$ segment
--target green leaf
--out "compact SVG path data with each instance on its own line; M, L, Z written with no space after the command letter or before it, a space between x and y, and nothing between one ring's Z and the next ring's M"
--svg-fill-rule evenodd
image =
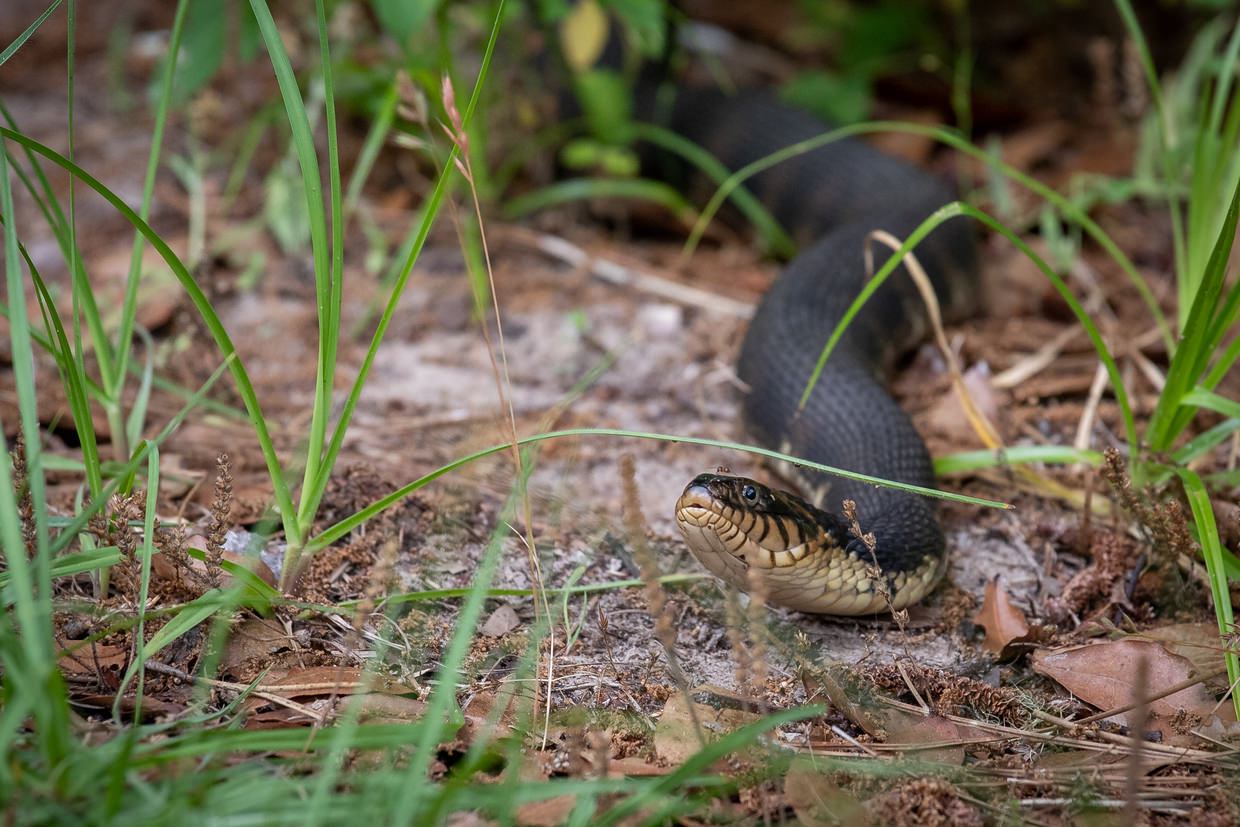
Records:
M228 50L229 7L237 5L225 0L195 0L188 4L182 43L178 54L172 56L176 61L171 103L181 105L215 76ZM154 76L160 78L161 71Z
M627 83L617 72L602 67L576 74L573 79L576 96L581 107L590 133L599 139L612 142L624 142L630 133L632 95Z
M1209 578L1220 636L1231 634L1234 629L1234 618L1223 555L1222 543L1219 537L1208 492L1199 476L1188 468L1177 469L1188 498ZM1229 681L1234 686L1240 679L1240 659L1234 651L1226 651L1226 659ZM1233 692L1232 697L1237 716L1240 717L1240 693Z
M298 254L307 247L310 239L310 222L305 199L298 196L301 190L285 165L279 165L265 178L264 216L268 227L285 253Z
M413 34L421 30L427 21L440 5L443 0L371 0L371 5L384 31L396 40L404 50L410 47Z

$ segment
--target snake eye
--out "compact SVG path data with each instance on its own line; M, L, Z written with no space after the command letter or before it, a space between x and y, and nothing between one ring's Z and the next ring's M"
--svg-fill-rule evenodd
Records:
M742 487L741 492L742 499L748 504L753 505L757 503L758 499L758 492L756 486L749 484L747 484Z

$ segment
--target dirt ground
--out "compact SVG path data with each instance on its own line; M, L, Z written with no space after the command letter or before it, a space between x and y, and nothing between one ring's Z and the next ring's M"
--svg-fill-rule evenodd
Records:
M404 292L348 434L321 523L323 527L447 462L505 439L498 373L521 435L566 428L615 428L742 442L734 364L748 314L778 271L742 232L722 227L687 261L678 241L607 221L615 206L561 209L518 224L489 216L486 225L501 325L488 321L494 351L484 337L450 212L445 210ZM887 618L828 619L765 606L768 701L794 703L806 698L805 659L882 670L899 660L997 688L1015 682L1037 692L1063 691L985 650L983 625L972 618L993 582L1043 635L1025 647L1086 639L1088 630L1213 622L1205 593L1176 565L1140 568L1148 544L1118 508L1105 482L1092 469L1039 469L1068 495L1004 470L943 478L942 487L1013 504L1009 511L948 504L942 511L952 563L944 585L900 627ZM766 480L777 479L750 455L680 443L596 436L541 443L531 481L531 522L512 525L494 588L529 589L533 584L524 531L534 537L544 587L643 579L640 545L648 539L664 575L689 575L665 594L679 663L689 683L742 692L751 677L738 664L731 597L688 556L675 528L671 508L688 479L721 466ZM222 200L228 168L201 141L237 128L226 102L262 100L275 86L252 70L231 68L197 99L169 136L169 154L204 165L206 251L194 271L240 351L281 449L292 458L308 427L315 361L313 280L309 253L288 256L253 220L263 210L259 171L230 205ZM947 331L948 340L1006 445L1074 443L1099 363L1079 325L1036 268L1000 238L981 239L987 310ZM513 479L511 458L503 453L445 476L390 513L320 554L294 596L319 603L468 586ZM595 591L568 604L580 635L555 659L550 704L658 713L674 686L644 587ZM230 529L240 547L271 501L271 484L248 423L220 413L195 414L162 448L169 484L161 494L161 521L200 523L210 507L217 453L228 451L233 479ZM147 110L118 108L102 20L79 31L75 159L132 203L139 203L151 127ZM1134 158L1135 125L1118 104L1087 122L1043 105L994 135L1009 162L1060 188L1082 173L1121 174ZM1166 361L1152 321L1117 266L1090 244L1065 275L1119 353L1139 417L1150 412L1156 394L1141 365ZM65 151L63 31L54 20L4 68L3 100L24 132ZM195 389L219 363L214 346L175 283L152 268L139 310L161 376ZM929 343L904 363L892 384L937 456L985 447L960 413L942 355ZM1165 303L1172 299L1170 230L1161 207L1130 202L1093 212ZM117 302L133 241L125 223L94 197L79 196L77 223L82 252L102 304ZM378 276L363 266L370 244L359 231L347 238L343 331L362 331L344 342L335 391L343 402L373 328ZM530 597L492 599L470 668L478 694L508 674L536 613ZM426 183L399 147L388 147L363 211L392 245L408 229ZM396 623L409 644L396 661L410 686L433 676L439 649L453 629L454 601L414 601ZM160 175L153 224L181 255L192 255L192 199L173 174ZM66 287L64 261L36 211L24 199L17 210L19 232L43 278ZM56 454L74 452L67 411L51 359L39 362L40 411ZM1121 446L1124 437L1113 398L1105 391L1085 435L1087 448ZM900 141L891 148L987 187L985 170L933 152L927 143ZM312 620L316 664L350 663L343 630ZM639 538L624 517L626 455L632 458L644 527ZM131 96L152 61L136 38L120 67ZM17 421L6 356L0 353L0 420L11 430ZM881 116L925 121L935 115L925 105L881 101ZM154 434L182 404L171 394L156 393L148 421ZM1036 226L1035 200L1013 190L1009 221ZM1096 572L1104 545L1123 561L1083 587L1082 572ZM256 254L265 261L255 284L242 283L246 264ZM366 124L348 120L343 143L356 148ZM232 679L245 682L258 673L238 655ZM63 474L55 491L68 503L78 480ZM1098 512L1087 520L1079 502L1088 487ZM239 408L235 391L221 386L212 397ZM618 271L634 280L618 285L600 276ZM278 543L263 558L279 568Z

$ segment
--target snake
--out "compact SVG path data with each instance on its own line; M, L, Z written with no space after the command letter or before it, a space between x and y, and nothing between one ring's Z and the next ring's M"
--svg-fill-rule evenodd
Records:
M735 372L746 388L741 410L744 426L758 444L795 457L874 477L933 489L935 478L931 456L909 417L889 393L886 380L897 359L921 342L930 330L928 312L903 264L884 282L852 320L826 362L803 407L799 404L830 335L867 281L865 247L872 231L883 230L904 240L934 211L953 200L953 189L931 173L856 138L844 138L779 163L746 180L743 184L797 243L800 251L784 266L760 302L744 336ZM928 496L799 467L793 475L804 497L728 474L703 474L690 481L675 505L675 519L692 555L713 575L764 600L804 612L848 616L898 610L922 600L940 580L947 566L946 545L934 502ZM792 144L822 135L829 127L814 116L756 89L728 94L716 89L685 87L661 107L659 124L702 146L733 172ZM940 224L915 249L947 320L959 319L975 311L980 301L977 244L968 220L957 215ZM708 184L677 162L661 156L655 165L700 191ZM855 503L855 522L844 515L845 501ZM881 263L890 251L875 245L874 261Z

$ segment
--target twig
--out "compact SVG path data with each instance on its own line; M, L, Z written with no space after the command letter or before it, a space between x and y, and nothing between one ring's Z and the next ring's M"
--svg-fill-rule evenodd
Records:
M749 319L755 313L753 305L655 275L647 271L591 255L580 247L560 237L513 227L506 231L507 236L521 243L527 244L559 261L573 267L585 270L595 277L612 284L624 286L679 303L742 319Z
M184 681L206 685L211 687L247 693L303 714L318 724L327 723L327 709L320 713L274 692L274 688L252 687L248 684L224 681L193 675L164 663L148 659L143 665L147 670L176 677ZM278 688L283 691L294 691L302 693L344 689L365 689L370 687L362 682L318 682L312 683L283 685Z

